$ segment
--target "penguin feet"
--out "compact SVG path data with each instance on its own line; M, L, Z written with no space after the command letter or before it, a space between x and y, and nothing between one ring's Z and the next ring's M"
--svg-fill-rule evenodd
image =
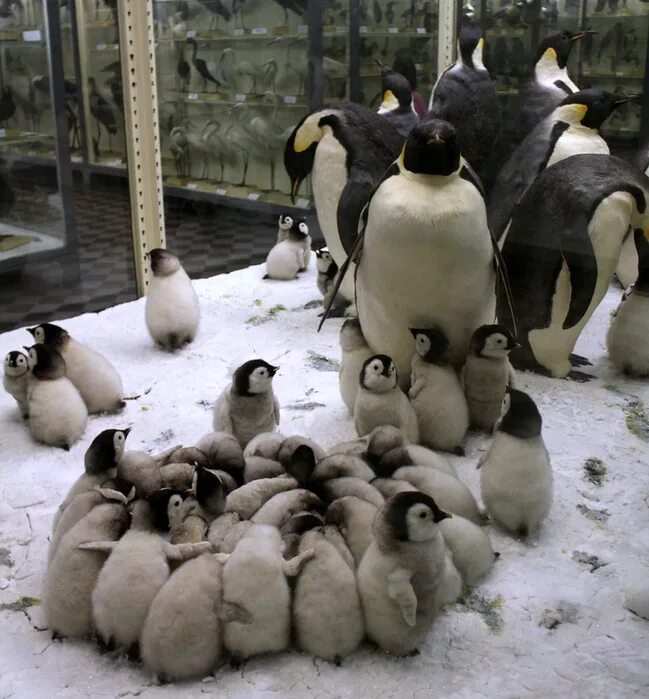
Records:
M265 274L262 278L262 279L267 280L265 279L270 279L270 275L269 274Z
M341 656L337 655L335 655L333 659L333 661L336 667L340 667L342 663L342 659Z
M66 451L69 451L70 449L70 445L66 442L64 442L60 444L59 447Z
M580 355L574 354L570 354L569 358L572 365L577 367L586 366L592 366L592 362L586 358Z
M116 646L114 639L111 638L107 640L99 633L95 633L94 638L99 650L100 654L103 654L111 652L115 650Z
M575 370L573 370L568 374L567 379L572 380L579 383L585 383L597 377L595 375Z
M237 670L241 668L244 662L243 659L240 658L236 656L232 656L230 659L230 666L233 670Z
M51 640L54 642L60 642L62 641L64 637L56 631L53 631L51 636Z

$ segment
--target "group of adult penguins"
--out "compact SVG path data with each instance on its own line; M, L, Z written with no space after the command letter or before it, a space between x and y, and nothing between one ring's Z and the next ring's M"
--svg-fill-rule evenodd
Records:
M441 74L431 96L428 117L420 121L413 111L410 85L403 75L383 69L383 102L377 113L360 105L344 102L315 110L301 120L287 142L284 157L294 196L309 173L319 222L337 270L335 290L357 314L366 342L375 351L391 356L405 382L412 352L409 328L439 327L449 339L453 364L461 367L474 329L496 318L514 334L520 346L509 355L513 366L552 376L586 380L590 375L575 369L589 362L572 353L580 333L605 294L615 271L625 287L649 274L649 179L644 172L649 165L649 148L639 154L636 165L612 156L598 129L616 108L641 96L612 94L596 88L580 90L568 76L567 63L572 46L589 32L554 32L540 42L530 83L522 90L517 145L514 150L500 137L501 113L495 88L482 62L483 40L475 25L461 28L458 61ZM622 358L621 368L633 371L632 363ZM636 339L630 353L647 340ZM494 177L494 162L503 165Z

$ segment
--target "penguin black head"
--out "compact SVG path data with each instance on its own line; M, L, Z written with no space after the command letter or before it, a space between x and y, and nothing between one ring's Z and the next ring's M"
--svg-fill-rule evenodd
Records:
M309 480L316 465L316 458L313 450L308 444L300 444L294 451L285 467L287 472L299 482L300 486L304 487Z
M477 356L494 359L500 359L508 355L510 351L519 346L517 342L511 333L505 326L497 324L479 326L475 331L472 336L470 344L470 352Z
M4 371L8 376L17 377L24 375L28 372L29 368L27 355L19 351L11 351L5 356L4 363Z
M65 361L58 351L49 345L37 344L28 349L28 365L33 375L42 380L54 380L65 376L66 371L65 366Z
M448 339L442 330L438 328L421 329L409 328L415 340L415 348L418 355L423 358L426 362L439 365L444 365L448 364L450 356L450 344Z
M456 130L450 123L437 119L429 119L416 125L412 130L406 141L403 152L403 163L405 168L411 172L421 174L447 176L458 170L460 163L460 150Z
M294 219L291 215L285 214L280 214L278 222L278 225L280 229L285 231L290 230L294 223Z
M87 474L93 475L110 469L117 465L123 455L125 448L126 439L132 428L124 429L108 429L103 431L96 436L86 451L84 459L85 470Z
M243 396L249 396L264 393L270 391L272 387L272 378L280 368L271 365L265 361L260 359L254 359L246 362L236 369L233 379L233 388L236 394Z
M401 492L390 498L383 507L382 512L389 533L394 540L405 542L423 542L433 539L437 533L437 524L444 519L451 517L451 515L441 510L430 496L418 491Z
M195 470L193 480L192 488L197 501L206 512L213 517L217 517L225 511L225 505L226 493L221 479L215 474L205 468L198 466Z
M27 329L32 335L36 343L42 344L46 344L56 349L62 347L69 338L69 333L59 326L48 323L43 324Z
M378 354L367 359L363 365L360 375L360 385L364 388L375 393L385 393L395 388L398 381L397 371L393 361L389 356L382 354Z
M382 98L381 107L386 110L391 111L398 109L405 111L411 109L412 101L412 89L410 84L406 77L399 73L389 69L381 60L374 60L381 69L382 75Z
M416 90L418 86L416 65L410 49L406 47L404 47L396 51L393 63L393 71L402 75L408 80L412 91Z
M622 105L631 101L631 97L621 94L615 94L595 88L590 88L578 92L568 96L562 101L560 106L573 105L583 105L584 109L584 113L580 121L581 124L592 129L599 129L604 121L611 115L613 111Z
M460 56L464 65L470 68L478 70L484 68L482 61L482 53L484 42L481 27L476 24L463 24L461 28L458 40Z
M158 530L164 532L169 530L170 526L170 511L179 511L182 506L185 495L183 491L164 488L151 494L147 499L152 511L152 516L153 526Z
M309 229L305 218L294 220L291 226L289 233L289 238L298 241L303 240L307 237L309 233Z
M514 389L508 388L502 402L500 418L496 426L497 430L521 439L529 439L540 436L542 427L542 418L536 404L528 394Z
M544 55L548 58L556 60L557 65L562 69L566 67L574 42L597 32L590 30L585 30L574 32L565 30L551 33L544 38L540 43L535 60L535 65Z
M180 263L177 257L172 253L165 249L160 248L151 250L148 254L150 259L152 273L156 276L161 277L168 276L180 269Z

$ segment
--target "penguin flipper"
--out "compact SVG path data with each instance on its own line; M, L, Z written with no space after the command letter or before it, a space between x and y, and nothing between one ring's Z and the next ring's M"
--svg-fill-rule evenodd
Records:
M415 592L410 581L411 573L404 568L399 568L392 573L387 577L388 587L388 596L399 605L404 620L410 627L414 627L416 623L417 599Z
M97 541L95 542L87 542L77 545L76 549L87 550L91 550L103 552L107 553L111 553L117 543L116 541Z
M598 277L597 263L592 244L588 231L588 223L585 216L579 216L573 224L562 231L561 236L561 252L563 259L569 270L571 290L570 302L567 314L562 326L564 330L573 327L582 319L591 303Z
M358 234L359 222L363 208L367 203L372 191L371 182L367 179L354 178L354 173L352 169L351 176L344 188L339 200L337 210L337 224L339 237L345 252L349 255L354 247Z

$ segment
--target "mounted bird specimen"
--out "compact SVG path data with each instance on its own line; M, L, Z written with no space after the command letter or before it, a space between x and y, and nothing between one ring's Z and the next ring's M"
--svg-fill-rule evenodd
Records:
M13 117L16 111L16 104L14 100L12 90L9 86L5 86L2 90L2 94L0 98L0 122L4 126L9 119Z
M203 80L204 91L207 92L207 85L209 81L215 84L215 92L218 92L219 87L221 87L221 83L211 72L206 61L201 58L197 58L197 53L198 47L197 43L192 37L186 40L192 47L192 55L191 62L195 69Z
M96 158L100 157L101 126L103 125L107 132L108 136L108 152L112 151L111 137L117 133L117 128L115 115L108 102L102 94L98 91L95 79L91 77L87 80L90 88L89 97L90 112L96 121L97 129L97 136L93 140L93 151Z

